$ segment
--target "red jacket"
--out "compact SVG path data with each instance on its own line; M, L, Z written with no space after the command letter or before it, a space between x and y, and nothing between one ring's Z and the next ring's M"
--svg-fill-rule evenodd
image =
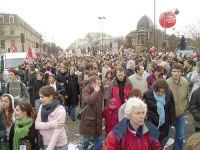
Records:
M119 87L117 81L117 77L116 77L110 82L107 94L107 98L108 102L107 103L108 105L111 98L115 98L117 101L117 107L120 108L122 104L119 94ZM126 81L124 88L124 102L127 98L127 96L129 92L132 88L132 86L130 81L125 75Z
M113 129L115 125L119 123L118 118L118 114L119 108L117 107L116 109L112 110L107 106L108 107L105 107L102 113L102 118L105 118L105 131L107 134Z
M161 148L161 146L158 140L159 132L156 127L149 122L147 121L144 122L148 124L144 127L143 128L143 133L141 137L139 138L135 135L134 131L131 131L127 126L125 120L126 122L127 118L125 118L117 125L116 125L114 129L109 133L103 146L103 150L160 150ZM121 148L119 140L120 141L121 139Z

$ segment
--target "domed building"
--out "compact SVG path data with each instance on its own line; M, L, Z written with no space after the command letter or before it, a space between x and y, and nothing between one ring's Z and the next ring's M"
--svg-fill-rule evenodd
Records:
M148 45L145 43L150 43L150 41L149 41L152 35L154 26L153 23L150 18L146 15L142 16L144 17L141 17L137 24L137 30L135 30L131 31L127 36L126 34L126 39L129 40L131 40L132 44L133 45L134 45L135 50L140 51L144 50L146 45L147 47L147 48L152 46L153 45Z

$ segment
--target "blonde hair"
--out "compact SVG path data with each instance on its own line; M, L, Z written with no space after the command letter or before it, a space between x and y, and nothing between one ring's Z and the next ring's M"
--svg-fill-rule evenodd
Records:
M184 150L199 150L200 148L200 133L198 132L196 133L195 133L191 136L189 138L187 141L187 142L186 146Z
M162 65L163 69L167 69L167 65L168 65L166 61L162 61L160 64L161 67Z
M146 115L147 109L147 105L139 98L135 97L133 98L129 98L126 104L125 111L125 117L129 119L130 119L130 114L131 116L132 110L135 108L133 107L137 108L141 107L145 109L144 110Z
M196 64L197 73L200 74L200 62L199 60Z

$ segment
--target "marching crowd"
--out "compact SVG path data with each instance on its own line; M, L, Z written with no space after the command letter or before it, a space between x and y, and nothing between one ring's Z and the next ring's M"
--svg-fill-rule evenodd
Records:
M185 117L185 113L188 109L193 116L194 120L193 124L196 132L188 141L185 150L192 150L200 148L200 108L200 60L198 56L192 56L184 57L178 56L174 53L165 54L161 55L152 53L150 54L125 54L106 55L95 57L46 58L33 58L27 67L23 64L18 66L18 70L12 67L8 68L9 74L4 80L3 76L2 69L0 73L0 93L1 97L0 102L0 129L1 149L20 150L37 150L41 148L44 150L68 150L68 143L64 125L67 113L70 117L72 122L80 118L79 129L79 133L83 136L82 149L87 150L90 141L92 138L94 150L139 150L158 150L163 149L168 140L171 136L173 130L176 132L174 141L173 150L183 150L183 144ZM101 142L102 130L102 126L105 119L105 125L106 139L104 143ZM76 107L80 106L81 110L76 117Z

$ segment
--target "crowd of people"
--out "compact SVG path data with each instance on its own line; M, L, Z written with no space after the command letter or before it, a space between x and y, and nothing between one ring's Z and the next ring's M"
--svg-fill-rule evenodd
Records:
M165 54L161 55L152 53L150 54L120 54L106 55L95 57L44 58L33 58L27 67L23 64L18 66L18 70L12 67L8 68L9 76L3 78L3 74L1 69L0 76L0 122L0 129L1 149L20 150L37 150L41 148L44 150L68 150L68 143L65 131L65 122L67 113L73 122L80 118L79 129L79 133L83 136L82 149L87 150L90 142L92 138L94 150L126 150L140 149L145 150L159 150L164 148L174 129L175 132L175 138L173 146L173 150L183 150L183 144L185 117L185 113L188 109L194 118L194 122L195 132L200 132L200 60L198 56L190 56L182 58L174 53ZM192 146L191 141L196 139L199 134L195 134L189 140L185 149L188 150L192 147L196 149L200 148L199 139ZM104 143L101 141L103 121L105 121L105 135L106 139ZM76 113L76 108L80 106L80 112ZM78 113L79 117L75 116Z

